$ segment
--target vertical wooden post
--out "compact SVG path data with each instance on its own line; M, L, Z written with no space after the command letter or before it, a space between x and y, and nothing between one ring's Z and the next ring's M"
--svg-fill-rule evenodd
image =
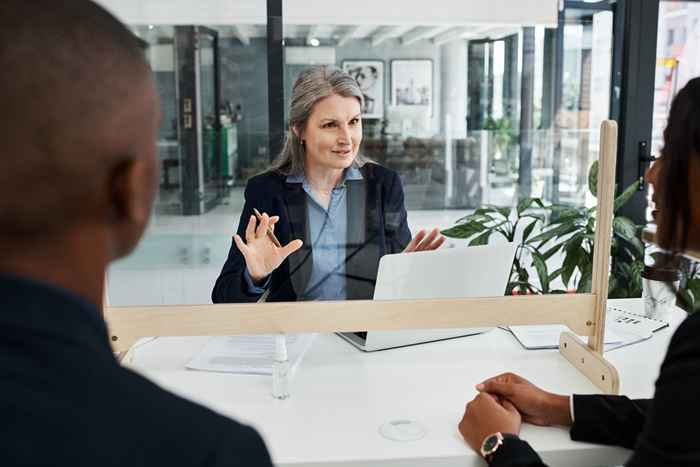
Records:
M592 293L596 296L595 321L595 330L588 340L589 347L598 354L603 354L604 343L605 321L607 302L614 209L616 157L617 147L617 124L613 121L605 121L601 124L600 139L600 150L597 189L597 205L596 228L592 269Z
M597 193L596 234L594 244L594 254L592 268L592 293L595 297L594 307L593 332L585 345L577 336L567 332L561 334L560 341L560 352L574 366L603 391L610 394L617 394L619 390L619 376L614 366L605 360L603 356L611 245L615 190L615 170L617 147L617 124L613 121L604 121L601 125Z

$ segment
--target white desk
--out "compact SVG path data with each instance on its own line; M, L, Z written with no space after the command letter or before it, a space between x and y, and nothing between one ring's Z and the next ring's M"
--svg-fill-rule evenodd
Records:
M162 386L257 428L262 434L277 465L298 467L363 466L397 467L402 466L483 466L484 462L466 446L456 429L465 405L475 394L474 385L484 379L505 371L517 372L543 388L558 393L596 393L596 388L554 350L525 351L509 333L496 328L487 334L365 354L333 334L319 335L303 360L292 382L291 399L281 401L271 398L271 377L187 371L184 366L209 338L161 338L135 349L134 368ZM618 368L621 380L621 393L633 397L652 397L654 383L672 333L686 314L679 309L673 316L671 327L657 332L651 340L606 353L606 357ZM622 465L630 453L624 449L572 442L566 429L524 425L521 434L550 466ZM429 431L420 441L398 442L385 439L378 432L379 426L390 420L407 418L419 420ZM641 301L614 301L610 303L640 312Z

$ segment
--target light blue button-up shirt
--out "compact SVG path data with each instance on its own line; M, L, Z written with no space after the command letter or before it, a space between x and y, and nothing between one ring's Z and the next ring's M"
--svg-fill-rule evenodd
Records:
M313 265L307 288L299 300L346 300L346 287L345 268L347 233L347 194L346 181L351 180L361 180L363 176L357 167L352 166L345 171L342 182L332 190L330 201L327 209L317 200L305 175L288 176L285 183L301 183L303 188L307 195L307 212L310 231L308 236L311 242ZM261 294L269 284L269 278L264 287L257 287L252 282L246 268L244 275L250 293Z

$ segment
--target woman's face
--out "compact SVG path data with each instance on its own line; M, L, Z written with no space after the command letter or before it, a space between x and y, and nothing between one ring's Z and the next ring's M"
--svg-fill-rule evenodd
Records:
M700 157L696 156L690 158L688 166L688 188L689 194L690 216L688 230L688 249L700 250L700 182ZM653 202L652 216L656 224L663 227L665 216L674 215L674 213L670 212L669 207L663 205L663 190L668 188L673 189L672 185L667 186L667 182L664 172L664 165L666 162L666 156L660 156L651 166L646 172L645 177L646 181L653 187L652 204ZM660 237L664 235L660 231Z
M304 142L306 155L305 164L308 170L327 170L344 169L350 166L357 155L362 138L361 108L359 100L354 97L344 97L334 94L319 101L315 104L305 129L299 136Z

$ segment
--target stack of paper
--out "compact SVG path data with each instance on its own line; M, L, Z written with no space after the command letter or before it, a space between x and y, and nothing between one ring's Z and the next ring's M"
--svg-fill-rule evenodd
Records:
M607 351L639 342L650 338L653 332L669 325L665 322L652 320L616 307L609 307L606 316L606 324L604 344L604 350ZM511 326L507 328L521 344L525 349L553 349L559 347L559 339L562 332L571 331L568 327L561 325L528 325L524 326ZM586 343L587 337L579 336Z
M204 348L185 366L189 369L204 371L249 374L271 375L275 351L275 335L245 335L241 336L212 337ZM303 355L311 345L315 334L286 334L288 359L292 372L299 364Z

